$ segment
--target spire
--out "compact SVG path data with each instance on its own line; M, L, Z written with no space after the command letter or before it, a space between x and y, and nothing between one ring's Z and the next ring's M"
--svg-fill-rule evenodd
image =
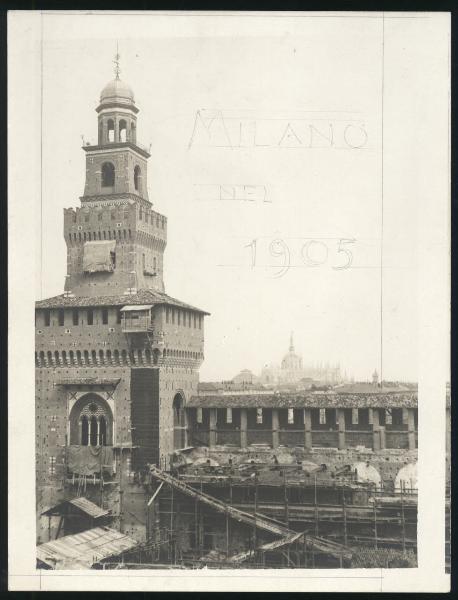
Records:
M290 352L294 352L293 334L293 333L291 330L290 339L290 345L289 350Z
M377 371L376 368L372 376L372 381L374 385L378 385L378 382L379 376Z
M113 61L115 65L114 71L116 80L117 79L119 79L120 72L120 68L119 61L120 57L118 43L117 41L116 53L114 61Z

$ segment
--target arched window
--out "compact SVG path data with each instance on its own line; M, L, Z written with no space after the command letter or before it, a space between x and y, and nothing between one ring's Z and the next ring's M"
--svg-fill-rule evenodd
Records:
M58 364L59 364L59 352L56 350L54 353L55 363Z
M67 357L66 352L64 349L62 352L62 360L64 365L67 364Z
M89 393L80 398L73 406L70 415L70 445L89 445L93 446L106 445L112 445L113 441L113 415L109 406L105 400L96 394Z
M86 416L81 417L81 445L83 446L87 446L89 441L88 430L88 420Z
M115 364L119 365L119 350L114 350L114 358Z
M135 123L132 123L131 126L131 141L135 143L136 141L136 127Z
M120 142L126 142L127 138L127 128L126 121L124 120L120 120L119 125L119 138Z
M71 350L70 349L69 354L70 364L73 365L74 363L74 352Z
M76 353L77 360L77 364L80 365L82 361L81 360L81 351L78 350Z
M92 416L90 420L90 445L92 446L96 446L99 444L97 443L98 425L97 420L95 416Z
M150 364L151 362L151 351L148 349L146 349L145 352L145 359L147 364Z
M101 122L99 122L99 134L98 141L99 145L103 143L103 123Z
M94 350L91 351L91 356L93 365L96 365L97 363L97 358L96 351Z
M141 170L139 166L137 164L134 169L134 184L135 190L140 191L140 186Z
M126 364L127 360L127 352L124 348L122 351L122 363L125 364Z
M102 187L113 187L115 183L115 168L113 164L108 162L102 164Z
M107 123L108 137L108 142L114 142L114 132L115 134L114 125L114 121L111 119L109 119Z
M104 352L103 350L99 350L99 356L101 364L105 363L104 362Z

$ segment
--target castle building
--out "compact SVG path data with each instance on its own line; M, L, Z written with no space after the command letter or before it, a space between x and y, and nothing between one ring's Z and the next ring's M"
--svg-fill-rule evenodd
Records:
M185 405L190 395L197 393L198 371L204 357L204 317L208 313L165 294L163 257L167 241L167 218L152 208L147 189L147 166L150 155L137 141L137 108L131 88L120 79L117 65L114 79L103 88L97 109L98 141L83 147L86 157L86 179L80 207L64 209L64 234L67 247L67 271L64 294L36 302L36 452L38 540L42 542L51 537L59 523L39 516L53 504L82 493L119 516L119 528L141 538L143 534L138 524L144 517L145 494L134 491L135 477L150 463L166 465L172 452L187 445ZM109 492L101 490L102 479L113 484ZM124 508L130 493L132 507Z

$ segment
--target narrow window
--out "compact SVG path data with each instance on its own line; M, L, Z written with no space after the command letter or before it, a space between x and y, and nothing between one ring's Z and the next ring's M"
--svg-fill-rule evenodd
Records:
M92 309L88 309L87 312L87 324L89 325L93 325L93 311Z
M64 311L63 309L59 309L58 314L58 322L59 326L63 326L64 324Z
M132 123L131 126L131 141L135 143L136 141L136 127L135 123Z
M99 434L99 446L103 446L107 445L106 435L107 431L106 422L105 418L103 416L100 418L100 422L99 427L100 427Z
M196 417L197 419L197 423L202 424L203 422L203 412L201 407L198 407L197 409L197 413Z
M256 411L256 420L257 424L262 424L263 420L263 412L262 408L257 408Z
M320 425L325 425L326 423L326 410L322 408L323 409L319 409L319 421Z
M368 423L369 425L373 425L373 410L375 409L369 408L368 411Z
M121 324L122 320L122 314L121 310L118 310L117 313L117 324Z
M352 411L352 424L353 424L357 425L359 422L359 412L357 408L353 408Z
M124 120L120 120L119 125L119 138L120 142L126 142L127 136L127 128L126 121Z
M113 187L115 182L115 168L113 164L108 162L102 164L102 187Z
M102 323L106 325L107 323L108 325L108 310L107 308L103 308L102 311Z
M49 310L45 310L44 313L44 322L45 326L50 326L50 312Z
M143 214L142 208L140 206L139 211L139 220L142 220Z
M288 424L294 424L294 409L292 408L288 408Z
M134 184L135 190L140 191L140 187L141 171L139 166L137 164L134 169Z
M114 132L115 134L114 127L114 121L111 119L109 119L107 123L108 137L108 142L112 143L113 141L114 143Z
M88 420L86 416L81 417L81 442L80 442L82 446L87 446L88 444Z
M95 416L92 416L90 422L91 427L90 436L90 445L93 446L97 446L97 439L98 427L97 420Z
M103 213L100 211L98 214L98 220L101 221L103 216Z
M226 410L226 421L228 424L232 424L232 409L231 407L227 407Z
M392 423L392 413L391 409L386 409L385 412L385 423L391 425Z

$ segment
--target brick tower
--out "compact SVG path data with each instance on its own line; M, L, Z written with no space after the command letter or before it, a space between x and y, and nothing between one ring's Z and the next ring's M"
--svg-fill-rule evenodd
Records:
M148 462L168 466L172 451L188 445L185 408L188 397L196 393L199 368L203 358L205 312L171 297L164 292L163 259L167 236L167 219L152 208L147 189L147 162L150 155L137 141L137 109L131 88L120 80L118 63L114 79L103 88L98 108L98 141L83 147L86 157L86 180L80 208L64 209L64 234L67 246L67 271L64 294L36 302L36 435L38 540L46 541L58 524L39 518L42 512L63 499L83 494L118 515L120 529L140 539L144 536L145 498L138 483ZM110 491L103 494L103 485L111 481ZM124 509L126 502L131 502L130 510Z

